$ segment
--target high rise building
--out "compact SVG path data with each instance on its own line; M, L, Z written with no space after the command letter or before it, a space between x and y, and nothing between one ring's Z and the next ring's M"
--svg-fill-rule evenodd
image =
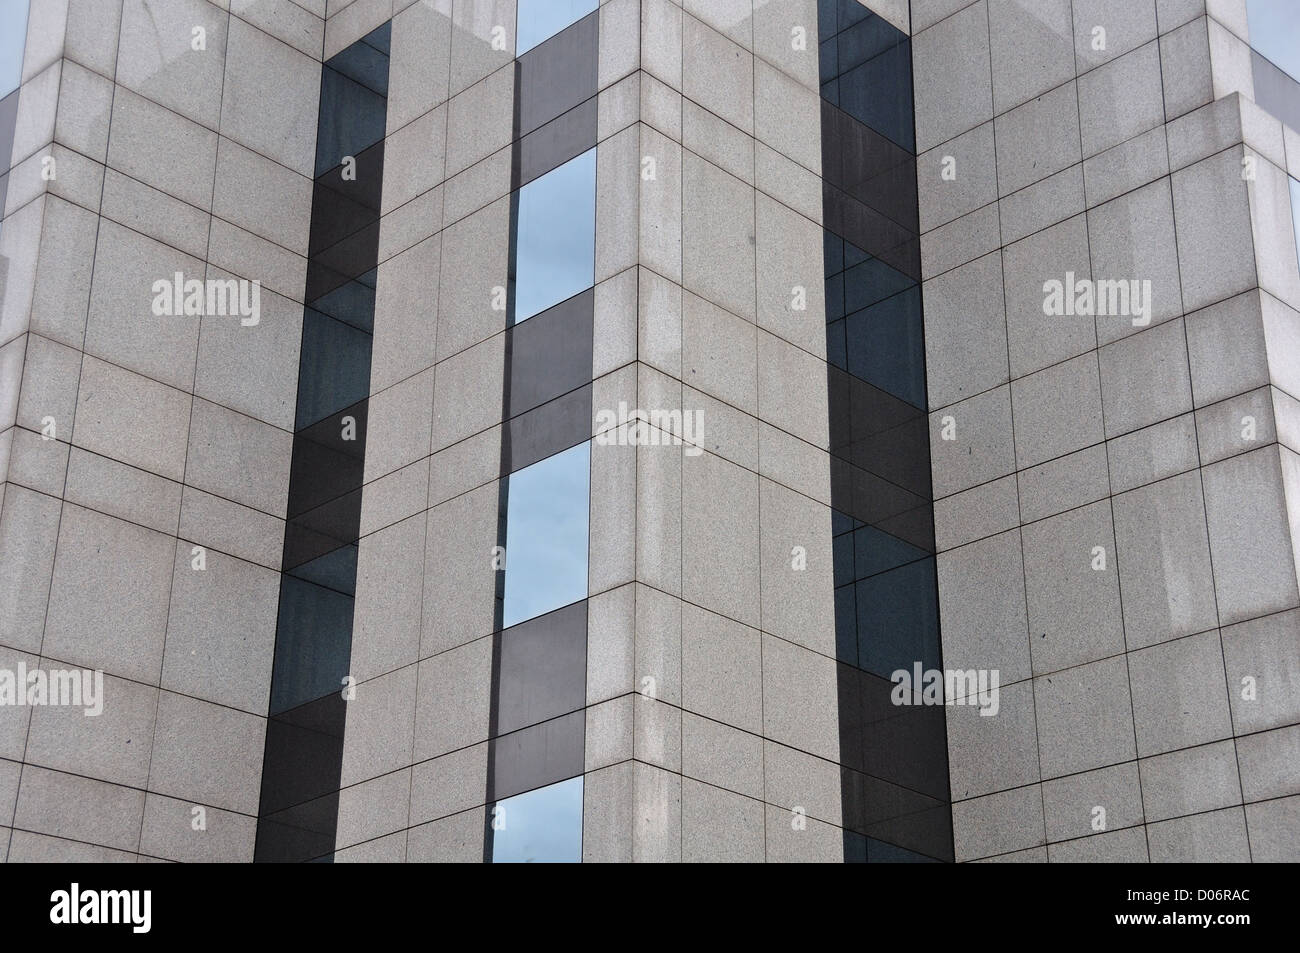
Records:
M1300 859L1300 131L1300 9L1268 0L0 0L0 859L221 861L1267 861Z

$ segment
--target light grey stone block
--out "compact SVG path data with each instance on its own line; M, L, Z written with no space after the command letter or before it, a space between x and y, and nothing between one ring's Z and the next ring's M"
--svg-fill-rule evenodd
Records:
M1232 732L1219 636L1216 630L1129 653L1129 669L1139 754L1144 757L1228 737Z
M1076 163L1000 200L999 205L1003 243L1011 243L1084 211L1086 206L1082 163Z
M1295 638L1300 619L1300 610L1292 610L1223 628L1222 636L1234 726L1243 733L1278 727L1296 720L1300 705L1297 701L1297 689L1300 685L1300 651ZM1247 701L1247 678L1253 678L1253 699Z
M924 232L960 217L996 199L996 164L993 140L993 124L989 121L917 157L917 170L920 230ZM955 178L945 179L943 175L949 156L952 160Z
M428 512L424 569L424 602L431 610L423 615L420 654L422 658L472 641L492 631L497 572L492 567L492 548L498 540L498 487L495 481L432 508Z
M1198 18L1162 35L1159 43L1163 81L1166 117L1171 120L1214 101L1214 94L1207 20Z
M1010 387L1002 386L930 414L930 438L934 491L936 499L1008 474L1015 469L1015 453L1012 440ZM943 440L942 435L949 417L955 427L955 440Z
M490 0L486 3L475 0L453 0L453 24L451 42L450 94L454 96L512 60L516 45L516 0ZM505 49L494 48L493 41L496 27L504 32L495 34L503 37Z
M1169 173L1168 146L1165 129L1159 126L1083 161L1083 171L1087 203L1090 208L1110 200Z
M411 769L404 769L343 788L339 793L336 847L341 848L353 845L363 845L403 830L408 826L411 785Z
M162 690L159 697L156 732L149 770L149 790L247 814L257 813L266 722L261 718Z
M359 545L350 671L355 680L361 681L415 662L419 655L422 626L421 618L426 546L425 534L427 519L422 512L360 539ZM440 607L431 604L429 612L436 615Z
M14 818L14 826L30 831L130 851L136 850L139 843L145 796L143 791L29 765L24 768Z
M1241 806L1152 824L1146 828L1151 862L1156 863L1242 863L1250 860L1245 816Z
M1199 473L1187 473L1116 496L1113 503L1127 647L1139 648L1213 628L1217 621Z
M448 97L452 35L451 0L441 0L440 3L414 3L395 13L392 23L387 110L387 130L391 133L445 101ZM512 28L512 24L506 24L507 31Z
M1291 797L1274 801L1247 805L1245 809L1251 852L1251 861L1259 863L1294 863L1300 855L1300 798Z
M935 523L936 545L940 553L976 540L1002 532L1019 524L1019 505L1015 475L1009 475L935 502Z
M825 299L821 245L819 236L822 230L817 224L759 193L756 197L756 223L757 311L759 326L817 357L824 358L826 342L824 323Z
M996 117L995 126L999 194L1007 195L1081 161L1079 133L1079 95L1071 81Z
M633 862L678 862L683 858L682 847L685 840L683 821L683 781L680 776L650 765L633 763Z
M33 708L25 758L28 763L141 789L147 785L158 689L106 675L103 681L104 709L98 717L86 717L80 708L69 706L49 706Z
M50 592L50 602L42 651L51 657L155 684L160 674L175 545L171 538L79 507L65 506L59 530L59 542Z
M1039 781L1039 760L1034 711L1034 691L1031 683L1025 681L1017 684L1003 684L999 690L999 707L995 716L985 716L978 704L954 704L946 713L951 789L954 798L963 800Z
M768 635L763 635L763 663L764 737L830 760L838 760L839 742L837 711L828 703L809 706L809 698L828 699L835 698L836 663L831 659Z
M1197 438L1191 415L1183 416L1134 432L1108 442L1107 451L1109 459L1112 491L1118 493L1195 468L1198 464L1197 449Z
M432 819L443 818L483 804L485 798L488 761L488 744L482 743L413 765L410 777L410 823L418 826Z
M1171 818L1200 813L1240 803L1242 794L1238 773L1236 751L1232 740L1185 749L1139 761L1146 820L1153 823Z
M938 555L937 566L945 664L957 669L998 669L1003 685L1026 679L1030 673L1028 637L1020 532L1014 530Z
M763 806L761 802L683 777L681 784L682 862L760 862L765 858Z
M455 815L412 828L408 831L407 858L410 863L482 863L484 859L483 841L485 825L485 808L479 807Z
M1044 314L1045 282L1056 281L1063 285L1071 272L1077 281L1092 278L1085 216L1078 215L1009 246L1002 252L1011 376L1020 377L1091 349L1096 345L1096 327L1092 316Z
M760 622L759 559L759 477L708 453L682 460L682 573L683 597L696 604L706 606L754 627ZM649 447L645 451L669 449Z
M629 694L591 706L586 709L585 740L585 770L589 772L613 764L624 762L632 758L634 750L634 707L637 703L637 697Z
M1180 273L1182 277L1184 307L1190 311L1204 307L1249 289L1258 282L1247 189L1241 178L1242 150L1233 148L1173 173L1172 180Z
M343 745L340 784L345 787L399 770L412 762L413 719L416 702L416 664L409 665L355 686L355 696L347 702L347 719Z
M1259 389L1203 408L1196 412L1196 430L1202 463L1210 464L1234 455L1251 451L1261 445L1279 440L1273 415L1273 404L1268 387Z
M108 147L108 164L113 168L201 209L210 208L216 160L217 138L216 133L129 91L118 88L113 97L112 116ZM185 155L185 161L174 161L171 157Z
M1006 325L1003 296L1001 254L995 252L924 283L928 393L931 409L941 407L1005 383L1008 379Z
M201 490L283 518L287 502L293 443L291 435L282 430L200 399L195 399L191 416L186 468L186 483Z
M221 133L307 177L314 173L315 131L319 97L319 67L308 57L237 18L231 18L221 101ZM275 97L269 99L264 92L271 87L277 91Z
M1019 466L1035 465L1099 442L1103 439L1101 396L1097 360L1093 354L1086 354L1014 381L1010 387L1015 420L1016 459Z
M1145 863L1148 859L1148 844L1142 828L1130 828L1048 845L1049 863Z
M212 213L244 229L283 246L300 255L307 255L312 195L312 181L222 136L218 144Z
M1073 4L1075 52L1080 72L1103 63L1111 61L1154 38L1157 30L1156 5L1149 0L1130 2L1123 0L1078 0ZM1103 50L1094 49L1094 29L1099 26L1105 28L1106 44Z
M685 709L751 732L760 733L762 714L760 635L758 631L716 614L685 603L682 608L682 705Z
M222 77L228 45L227 32L230 19L227 13L212 4L194 0L171 3L154 0L126 0L121 6L121 25L116 82L182 115L213 129L217 128L222 102ZM203 49L194 49L195 27L203 30Z
M1091 663L1036 678L1034 682L1041 770L1045 779L1115 764L1135 758L1133 721L1125 658L1119 657ZM1138 691L1135 679L1134 694Z
M1253 734L1236 739L1238 761L1243 799L1247 802L1275 798L1300 792L1300 779L1295 778L1292 767L1300 757L1300 726L1294 726Z
M682 94L749 134L754 134L755 69L752 54L711 27L690 15L683 18L682 73Z
M1277 448L1266 447L1204 467L1202 473L1220 622L1225 625L1295 606L1300 602Z
M933 10L928 17L920 11L914 11L913 61L914 69L917 151L926 150L992 118L993 103L987 10L985 2L977 2L931 27ZM952 4L947 4L944 16L954 12Z
M181 545L176 552L161 678L164 688L259 715L267 713L276 630L279 584L278 573L212 550L205 556L205 570L193 570L189 546Z
M681 329L682 375L684 382L744 411L755 415L758 407L757 336L753 325L693 294L683 294Z
M749 187L707 162L688 153L684 156L682 174L682 233L683 287L751 321L755 318L755 294L754 205Z
M1071 19L1071 3L1066 0L1035 2L1031 0L989 0L988 13L992 68L994 112L1000 114L1075 77L1072 49L1074 43Z
M762 798L764 782L763 761L763 740L759 735L741 731L727 725L683 711L681 716L682 772L685 776L755 798Z
M835 763L765 739L764 747L765 799L775 806L791 810L801 808L805 814L839 826L842 817L840 769Z
M182 550L191 552L193 544L216 549L279 571L281 564L285 521L186 486L182 492L180 533Z
M1098 831L1093 827L1104 820L1105 830L1113 831L1140 825L1144 822L1138 767L1131 762L1068 776L1045 782L1042 787L1048 840L1057 841L1090 836ZM1099 807L1104 810L1104 817L1095 809Z
M956 861L961 862L1041 845L1044 841L1043 803L1038 785L1029 785L999 793L953 803L953 821Z
M485 740L488 736L492 649L491 639L485 637L426 659L420 663L415 721L414 758L423 760Z
M1192 391L1183 320L1176 319L1153 328L1145 330L1099 349L1098 356L1101 378L1106 436L1110 438L1189 412L1192 408Z
M1105 447L1099 444L1021 471L1017 474L1021 516L1024 522L1029 523L1105 498L1111 492L1107 472L1107 452Z

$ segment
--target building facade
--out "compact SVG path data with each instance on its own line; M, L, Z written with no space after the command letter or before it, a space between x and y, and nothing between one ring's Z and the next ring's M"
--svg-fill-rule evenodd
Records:
M24 0L2 0L0 105L0 856L9 861L1274 861L1300 858L1300 283L1294 210L1300 209L1299 16L1268 0Z

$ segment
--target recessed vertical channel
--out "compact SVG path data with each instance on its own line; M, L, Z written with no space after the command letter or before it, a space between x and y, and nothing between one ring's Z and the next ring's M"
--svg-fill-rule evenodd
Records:
M512 175L510 282L506 336L498 545L504 549L504 570L499 574L493 661L484 859L489 862L578 862L581 858L585 722L595 230L598 12L596 0L521 0L518 7Z
M390 24L385 24L323 64L299 377L278 616L255 856L258 861L329 861L334 851L346 712L345 685L350 663L371 357L389 67Z
M945 709L909 692L899 705L892 673L941 670L922 308L910 38L854 0L819 0L823 191L832 513L845 856L851 862L953 860Z

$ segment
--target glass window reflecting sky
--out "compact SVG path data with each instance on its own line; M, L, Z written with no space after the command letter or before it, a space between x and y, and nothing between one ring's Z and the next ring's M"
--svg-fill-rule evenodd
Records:
M0 0L0 98L6 95L20 86L29 0ZM7 168L9 157L5 155L4 164Z
M591 149L524 186L519 192L515 268L515 323L522 321L592 286L594 278L596 149Z
M1294 78L1300 80L1300 3L1295 0L1248 0L1248 22L1251 46Z
M598 8L599 0L519 0L517 18L516 46L517 57Z
M544 862L553 863L575 863L581 861L583 788L583 776L571 779L511 797L498 802L496 807L502 810L496 817L503 827L493 832L492 863Z
M509 475L508 481L506 564L503 627L507 627L587 597L588 563L589 477L590 443L586 442Z

